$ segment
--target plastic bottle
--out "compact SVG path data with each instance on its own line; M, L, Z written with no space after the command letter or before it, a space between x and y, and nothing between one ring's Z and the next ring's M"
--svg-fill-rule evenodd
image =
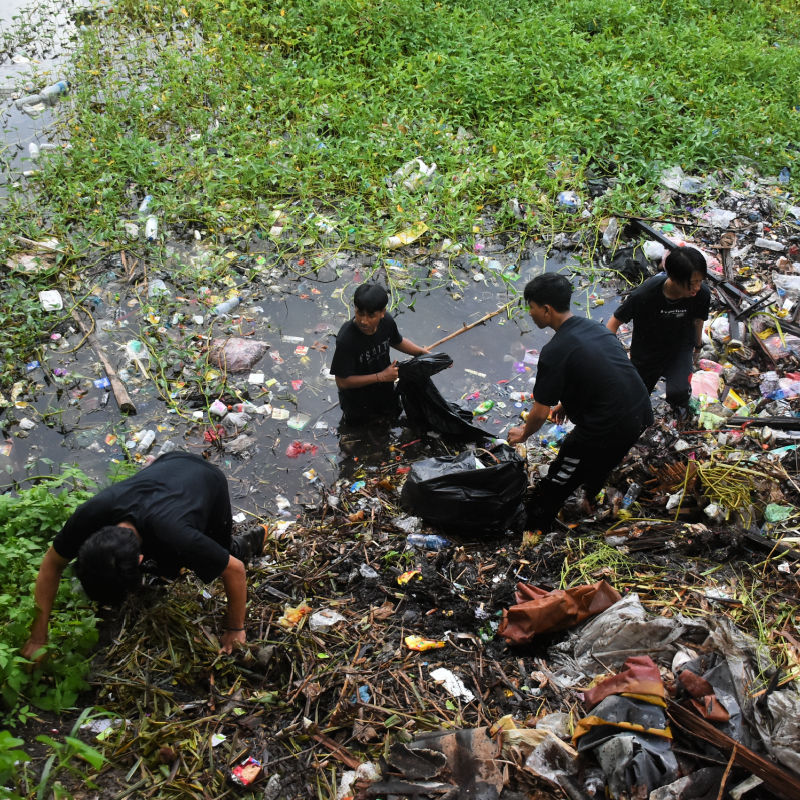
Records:
M41 90L39 94L40 101L48 105L54 105L62 95L66 94L69 90L69 81L61 80Z
M228 313L238 306L240 302L240 296L234 296L225 301L214 306L212 310L212 313L219 316Z
M153 196L148 194L144 198L141 203L138 210L139 215L143 217L147 215L149 211L153 201Z
M159 457L169 452L172 452L178 449L176 443L171 440L172 439L168 439L161 445L155 457Z
M494 407L494 401L488 400L479 404L474 410L473 414L477 415L486 413Z
M624 509L629 509L630 507L637 498L641 490L641 486L635 482L630 485L623 498L620 506Z
M39 158L40 153L40 149L37 143L31 142L28 146L29 154L31 159L35 160Z
M156 433L152 430L145 430L138 440L137 449L138 452L145 453L151 448L155 440Z
M23 97L15 101L16 108L21 110L25 106L33 106L38 104L42 102L41 94L34 94L27 96Z
M149 242L155 241L158 235L158 220L154 215L150 215L146 220L145 231L145 237Z
M407 537L406 541L409 546L419 549L438 551L450 546L451 542L447 538L434 534L411 533Z

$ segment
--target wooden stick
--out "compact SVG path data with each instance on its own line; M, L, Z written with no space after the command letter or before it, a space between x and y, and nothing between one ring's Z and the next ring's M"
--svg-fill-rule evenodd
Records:
M115 398L121 412L127 414L135 415L137 411L135 406L127 392L127 390L109 361L96 337L88 330L74 308L71 314L81 329L106 370Z
M516 301L512 300L507 303L496 310L487 314L478 320L468 325L464 325L462 328L427 346L428 351L432 349L481 324L485 322L507 309L510 305Z

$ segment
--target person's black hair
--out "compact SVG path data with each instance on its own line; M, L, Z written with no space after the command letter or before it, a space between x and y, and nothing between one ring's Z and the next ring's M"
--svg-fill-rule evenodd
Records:
M140 543L134 531L129 528L109 525L98 530L87 539L79 549L75 571L86 593L92 600L105 605L120 605L130 592L138 588L142 581L142 574L139 567Z
M367 313L373 313L385 309L388 303L388 293L383 287L375 283L364 283L357 288L354 294L353 301L356 308Z
M526 303L534 302L539 306L549 305L557 312L565 312L569 310L571 295L574 288L565 276L553 273L545 273L534 278L526 284L524 291L524 298Z
M668 277L677 283L687 288L690 284L693 273L700 273L704 279L707 275L707 266L705 258L699 250L692 247L685 246L672 249L666 257L664 266Z

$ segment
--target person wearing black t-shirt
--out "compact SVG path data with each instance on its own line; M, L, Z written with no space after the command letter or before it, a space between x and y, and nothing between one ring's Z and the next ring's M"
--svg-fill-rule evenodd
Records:
M650 393L659 379L664 376L666 385L666 400L678 414L685 414L688 406L693 357L701 349L703 323L709 316L710 292L703 282L707 275L706 259L696 248L678 247L668 253L664 264L666 273L651 277L630 293L608 321L607 326L615 335L621 324L632 321L631 359Z
M245 642L244 624L247 593L244 563L263 549L266 529L259 527L239 536L232 537L232 517L226 477L219 469L199 456L179 451L167 453L131 477L108 487L77 508L55 537L40 566L34 592L36 611L30 635L21 652L27 658L41 658L48 639L49 620L62 572L70 561L76 559L76 572L88 596L98 602L116 606L142 583L141 563L154 562L157 574L174 579L185 566L206 583L221 576L229 605L220 650L229 654L235 644Z
M428 353L426 349L401 336L393 318L386 310L388 295L385 289L377 284L362 284L356 289L353 299L355 309L354 318L343 324L338 333L330 371L335 376L344 423L351 425L362 425L376 418L392 418L398 416L400 410L394 387L398 374L397 362L390 359L390 347L412 356Z
M570 313L571 283L562 275L545 274L536 277L525 286L524 295L532 319L539 328L551 327L556 334L541 350L533 393L534 402L524 425L509 430L508 440L511 445L526 441L550 417L559 423L568 417L576 426L564 439L556 458L526 504L527 529L549 532L558 511L575 488L585 485L587 498L593 498L601 488L608 474L624 457L653 419L648 392L617 338L600 323Z

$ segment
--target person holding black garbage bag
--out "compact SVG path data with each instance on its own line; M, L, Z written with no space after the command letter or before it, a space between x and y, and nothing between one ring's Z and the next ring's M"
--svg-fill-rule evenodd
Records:
M559 510L574 489L583 484L588 498L593 498L600 490L608 474L624 457L653 418L648 392L641 378L614 334L598 322L573 315L570 310L572 286L565 276L544 273L530 281L524 289L524 297L531 317L538 328L552 328L556 334L541 350L533 393L534 402L523 425L509 430L508 440L511 445L525 441L539 429L549 417L558 422L568 418L576 425L563 441L556 458L526 504L526 529L548 533Z
M355 311L353 319L344 323L338 333L330 371L335 376L344 423L360 427L378 418L393 419L399 415L400 408L393 384L398 377L397 361L390 361L390 347L408 355L416 356L430 351L401 336L393 317L386 310L389 296L383 287L373 282L359 285L353 296Z

